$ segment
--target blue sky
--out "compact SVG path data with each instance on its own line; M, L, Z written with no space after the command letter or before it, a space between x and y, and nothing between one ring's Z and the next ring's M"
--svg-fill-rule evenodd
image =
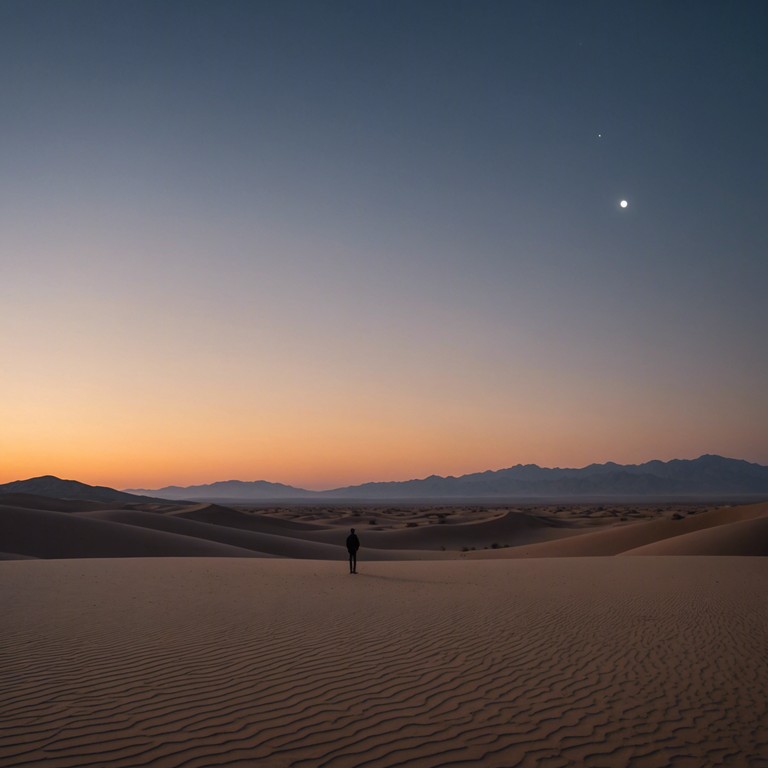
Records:
M212 480L234 475L316 485L495 468L528 461L554 466L724 453L768 464L768 358L765 354L767 156L765 148L768 8L763 4L615 2L0 2L0 129L1 333L12 368L3 385L9 475L52 471L118 484Z

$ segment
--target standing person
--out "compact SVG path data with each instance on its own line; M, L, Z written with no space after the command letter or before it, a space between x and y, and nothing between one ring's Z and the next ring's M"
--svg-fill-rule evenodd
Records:
M346 544L349 555L349 559L350 573L356 573L357 554L360 544L358 537L355 533L355 528L350 528L350 535L347 537Z

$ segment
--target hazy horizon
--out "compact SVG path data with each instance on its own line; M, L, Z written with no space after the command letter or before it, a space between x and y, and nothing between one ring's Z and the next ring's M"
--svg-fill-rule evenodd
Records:
M311 487L299 484L283 483L301 490L314 491L328 491L362 484L375 483L401 482L415 480L420 480L435 476L442 477L453 476L457 477L490 471L498 471L511 468L517 465L506 465L498 467L488 467L484 469L458 473L454 475L434 472L416 477L392 477L384 479L371 479L348 483L318 487ZM222 477L217 479L196 483L186 484L186 487L193 486L204 486L218 483L235 482L277 482L265 477ZM547 467L536 465L544 469L583 469L594 464L604 464L611 461L607 460L602 462L593 462L579 467L557 466ZM659 459L649 459L643 462L611 462L620 465L632 464L637 465L642 464ZM181 486L179 483L169 482L162 486L155 486L153 490L160 490L165 487ZM152 490L152 488L143 486L126 487L121 490ZM695 457L675 457L679 460L693 460L703 457L697 456ZM723 458L739 460L739 457L720 457ZM521 465L534 465L529 462L520 462ZM750 462L758 464L760 462Z
M0 183L0 331L6 362L0 382L0 482L48 474L119 488L204 484L227 477L263 479L313 489L441 474L459 475L522 463L565 467L691 458L711 452L768 465L767 229L768 161L763 132L768 120L768 7L765 3L549 2L150 2L3 0L0 4L2 179Z
M566 470L580 470L595 465L602 465L613 462L619 466L637 466L653 461L691 461L706 457L702 455L690 457L677 457L667 460L655 458L640 462L615 462L608 460L601 462L594 462L581 466L545 466L527 462L521 462L515 466L511 464L497 467L487 467L483 469L453 474L433 472L417 476L378 478L371 478L345 483L314 487L297 483L284 483L265 477L239 476L223 476L213 479L190 483L179 483L171 481L150 486L139 485L114 486L117 490L138 491L162 490L167 487L194 487L233 482L241 482L245 483L262 482L280 484L302 490L316 492L329 491L359 485L374 483L396 483L427 479L431 477L461 477L467 475L495 472L520 466L537 466L541 469ZM13 481L35 479L39 477L56 477L60 480L84 482L83 478L73 477L60 477L50 473L29 478L25 477L13 478ZM738 457L730 457L709 454L705 455L729 461L749 461ZM760 462L748 462L762 466ZM85 482L94 485L100 484ZM13 482L4 480L1 482Z

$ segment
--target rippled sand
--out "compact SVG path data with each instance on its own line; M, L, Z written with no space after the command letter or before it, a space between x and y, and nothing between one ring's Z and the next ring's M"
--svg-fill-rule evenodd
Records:
M211 766L546 766L768 766L768 645L768 559L752 557L648 557L406 562L361 562L359 576L348 575L345 562L251 558L180 558L19 561L0 563L2 623L0 627L0 765L54 768L96 766L200 768Z

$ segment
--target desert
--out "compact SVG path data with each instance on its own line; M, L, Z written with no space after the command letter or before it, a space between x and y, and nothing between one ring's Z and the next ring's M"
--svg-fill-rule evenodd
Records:
M226 505L143 501L120 505L15 494L0 498L2 633L0 765L63 768L89 766L445 766L768 766L768 667L765 662L768 627L768 503L711 506L705 503L483 505L418 504ZM353 526L361 541L357 575L348 573L344 541Z
M0 679L0 768L768 768L768 311L768 154L768 1L528 0L0 0Z

